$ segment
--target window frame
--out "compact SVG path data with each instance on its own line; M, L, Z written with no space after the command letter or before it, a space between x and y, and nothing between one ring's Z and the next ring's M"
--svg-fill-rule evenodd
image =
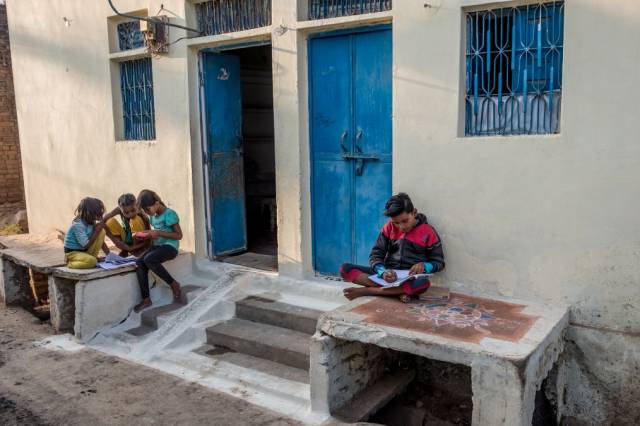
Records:
M461 59L461 79L460 136L464 138L517 136L524 135L558 135L561 131L561 109L564 42L564 16L566 4L564 0L539 0L532 2L504 3L463 8L462 18ZM492 30L511 26L518 36L513 38L514 32L507 37L508 44L497 45L489 34L490 49L487 54L487 48L472 39L474 30L482 33L482 44L487 43L487 30L485 25L487 15ZM496 72L495 63L505 58L507 51L510 57L506 65L512 69L503 80L499 80L501 72ZM532 27L534 32L520 46L514 49L514 40L523 40L522 33L529 34ZM491 72L478 71L477 63L490 65ZM516 56L518 61L524 60L524 66L515 67L511 62ZM494 81L492 86L484 87L488 78ZM482 26L478 25L478 16L482 19ZM513 25L516 20L525 24ZM504 35L504 31L497 31L498 35ZM489 62L484 58L488 53ZM530 19L537 12L537 17Z

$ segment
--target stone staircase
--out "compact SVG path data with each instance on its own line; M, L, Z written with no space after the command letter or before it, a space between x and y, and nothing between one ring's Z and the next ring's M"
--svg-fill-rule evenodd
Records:
M323 312L257 296L250 296L236 303L236 317L207 328L207 346L199 349L198 353L243 366L248 366L274 376L309 384L309 365L310 337L315 332L316 322Z
M307 424L321 425L328 417L328 412L311 410L311 387L309 374L311 337L315 332L318 319L324 312L333 310L344 303L341 284L321 281L300 281L242 269L203 260L195 264L193 273L185 273L178 278L184 284L180 302L172 302L170 290L167 286L158 286L151 291L155 305L139 314L132 314L123 322L103 330L90 344L94 349L129 360L234 396ZM359 420L390 394L375 384L363 398L354 398L357 410L350 404L336 413L341 417ZM390 389L388 380L379 381Z
M181 297L180 301L158 306L154 306L142 311L141 316L140 326L126 330L127 333L137 337L141 337L151 333L157 330L159 325L159 318L165 316L186 306L189 302L202 288L194 285L184 285L181 289Z

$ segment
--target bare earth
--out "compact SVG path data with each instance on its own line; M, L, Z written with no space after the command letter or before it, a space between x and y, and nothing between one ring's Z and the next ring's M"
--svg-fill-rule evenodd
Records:
M7 425L155 425L294 425L298 423L240 400L150 369L87 349L76 352L53 351L38 347L34 343L54 333L48 323L42 323L23 309L0 307L0 425Z

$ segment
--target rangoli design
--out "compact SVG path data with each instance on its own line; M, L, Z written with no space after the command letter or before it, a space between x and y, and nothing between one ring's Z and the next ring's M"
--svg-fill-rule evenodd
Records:
M394 299L386 298L377 298L352 310L354 312L365 316L365 322L413 330L469 342L478 343L486 337L515 342L520 340L535 322L537 317L521 313L526 306L489 299L468 296L463 294L451 293L449 302L421 301L405 304Z

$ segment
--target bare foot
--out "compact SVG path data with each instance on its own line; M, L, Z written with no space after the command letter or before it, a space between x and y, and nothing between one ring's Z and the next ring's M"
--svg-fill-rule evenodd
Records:
M151 299L147 298L148 299L143 299L142 302L141 302L134 307L134 312L138 313L143 310L153 305Z
M179 301L181 298L181 289L180 284L176 281L174 281L174 282L170 284L170 286L173 292L174 301Z
M366 287L361 288L351 287L353 288L348 288L343 290L343 294L347 299L352 300L356 299L356 298L368 295L368 290L370 290Z
M399 296L399 300L404 303L410 303L412 300L417 299L413 296L412 296L404 294L404 295Z

